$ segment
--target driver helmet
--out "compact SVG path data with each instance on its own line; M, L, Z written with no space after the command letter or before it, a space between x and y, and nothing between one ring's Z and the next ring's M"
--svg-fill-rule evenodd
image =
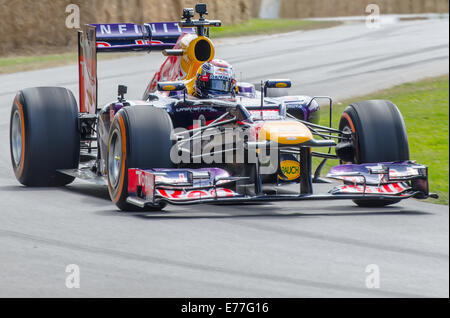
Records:
M229 96L233 97L235 93L235 86L236 82L234 72L232 66L224 60L215 59L204 63L199 69L196 76L195 85L195 95L200 98L205 98L223 96Z

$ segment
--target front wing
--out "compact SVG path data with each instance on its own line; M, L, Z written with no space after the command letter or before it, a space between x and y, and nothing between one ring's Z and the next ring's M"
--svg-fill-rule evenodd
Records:
M333 167L327 177L333 179L341 181L343 184L335 186L327 193L321 194L308 193L290 194L268 195L261 193L253 195L245 195L235 192L235 183L248 177L233 177L227 171L217 168L189 169L129 169L128 196L127 201L139 207L158 205L162 202L178 205L185 205L211 203L238 203L264 201L328 200L347 199L367 200L404 199L412 197L423 199L435 195L429 193L427 167L411 162L386 163L355 165L342 165Z

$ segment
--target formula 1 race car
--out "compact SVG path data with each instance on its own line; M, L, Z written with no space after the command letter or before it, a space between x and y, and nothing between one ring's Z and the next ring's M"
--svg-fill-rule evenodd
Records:
M215 48L208 36L210 27L218 27L222 22L205 19L207 5L199 4L194 8L201 18L194 20L194 9L184 9L182 21L144 24L104 24L86 25L78 32L79 62L79 107L71 91L60 87L27 88L18 92L12 106L10 132L11 160L17 180L27 186L65 186L77 178L107 185L112 201L123 211L159 211L168 204L233 203L261 201L349 199L361 206L385 206L410 197L421 199L438 196L429 193L427 167L410 160L407 135L402 115L392 101L372 100L350 104L343 112L338 129L331 128L332 101L330 97L280 96L279 92L292 86L289 79L263 80L258 91L252 83L218 81L223 77L212 79L204 65L214 60ZM97 53L105 52L156 51L162 51L167 58L148 86L141 100L126 100L127 87L119 85L118 99L99 108L97 104ZM320 99L329 103L330 112L329 127L318 125ZM329 193L313 194L313 183L330 183ZM200 97L196 92L196 80L200 80L213 93ZM323 179L321 173L326 160L339 160ZM231 96L214 95L214 90L231 85ZM219 62L213 65L227 78L226 65ZM295 184L298 191L282 191L286 186ZM312 157L322 158L314 171Z

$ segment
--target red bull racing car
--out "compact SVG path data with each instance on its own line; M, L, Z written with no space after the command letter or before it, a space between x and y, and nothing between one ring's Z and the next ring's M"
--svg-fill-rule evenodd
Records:
M182 21L144 24L103 24L87 25L78 32L79 62L79 106L71 91L60 87L35 87L19 91L14 100L11 113L10 138L12 167L19 182L27 186L65 186L77 178L107 185L112 201L123 211L160 210L168 204L235 203L260 201L349 199L361 206L385 206L410 197L421 199L437 196L429 193L427 167L410 160L407 135L402 115L393 103L383 100L363 101L349 105L343 112L338 129L331 126L332 99L328 97L278 96L292 84L289 79L268 79L257 85L235 81L233 66L222 60L215 59L215 48L208 34L209 27L219 27L222 22L205 19L206 4L198 4L195 9L200 19L194 20L194 9L184 9ZM119 85L118 99L103 106L97 105L97 53L127 51L161 51L167 58L149 83L141 100L125 99L127 87ZM330 126L318 125L320 99L330 104ZM313 190L313 183L329 183L329 191L317 195ZM336 160L337 164L322 179L321 172L326 160ZM322 160L315 170L312 164L313 156ZM287 186L296 191L282 191Z

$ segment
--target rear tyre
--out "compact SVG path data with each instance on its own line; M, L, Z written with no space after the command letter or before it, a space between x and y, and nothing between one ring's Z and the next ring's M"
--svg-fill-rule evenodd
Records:
M12 106L10 122L10 143L11 159L14 172L19 182L27 186L63 186L72 182L75 178L58 172L59 169L74 169L78 167L80 151L80 136L78 130L78 109L76 101L71 91L64 88L54 87L39 87L37 88L28 88L18 92Z
M343 131L347 130L353 132L354 137L353 144L353 158L352 163L358 164L409 160L409 148L407 134L405 124L401 114L397 107L392 102L385 100L371 100L350 104L344 111L340 120L339 129ZM399 202L400 200L381 199L379 200L353 200L358 206L369 207L381 207Z
M171 118L164 110L149 106L133 106L122 108L116 115L111 126L108 143L108 154L106 158L106 164L109 194L112 200L121 211L158 211L164 208L166 204L162 204L157 207L148 207L142 208L129 204L126 200L128 196L128 168L135 168L145 169L156 168L172 168L173 164L170 158L170 152L172 145L171 134L173 128Z

